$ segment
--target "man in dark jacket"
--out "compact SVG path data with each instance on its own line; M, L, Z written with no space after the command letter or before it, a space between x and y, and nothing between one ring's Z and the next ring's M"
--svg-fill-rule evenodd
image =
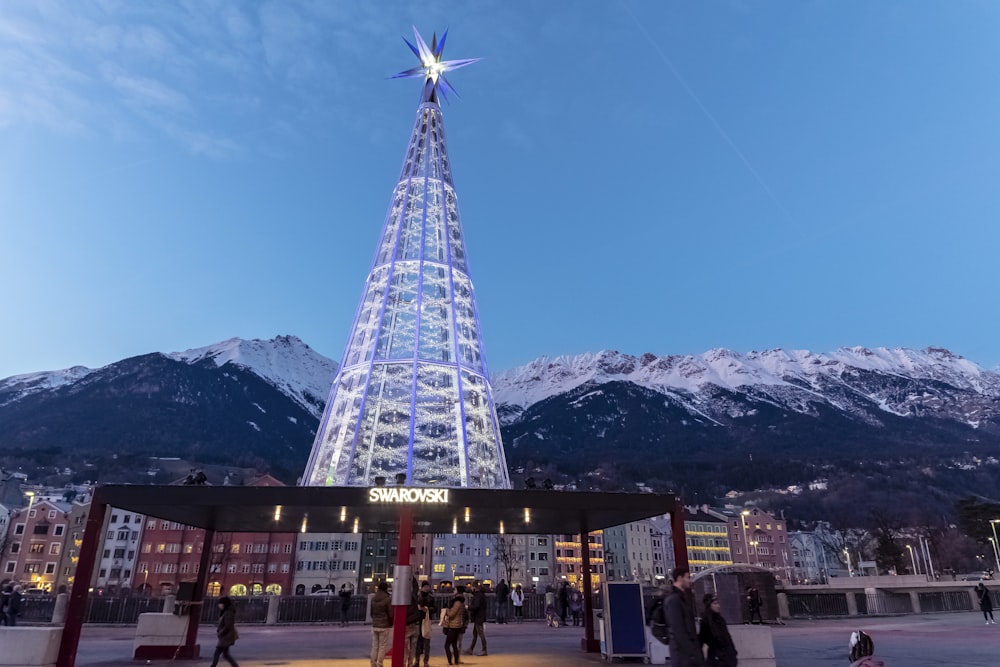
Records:
M487 646L484 625L487 614L486 599L483 585L477 580L473 585L473 592L469 607L470 621L473 625L473 634L471 643L467 651L468 655L473 653L478 639L482 639L482 652L478 655L487 656Z
M678 566L673 573L674 583L665 604L667 624L669 629L670 661L672 667L703 667L704 663L701 645L695 627L695 615L689 569Z
M418 603L417 581L414 578L411 583L411 595L410 604L407 606L404 651L404 667L411 667L415 664L418 655L416 650L418 638L420 635L421 623L423 616Z
M9 597L7 601L6 612L7 626L16 626L17 617L20 615L20 609L23 599L22 588L19 584L15 584L12 589Z
M422 622L424 617L429 618L432 628L437 621L438 615L438 609L428 581L424 581L421 585L421 589L418 598L418 608L421 612L421 616ZM430 637L424 637L423 634L418 634L416 654L413 667L417 667L422 655L424 667L428 667L430 648Z
M338 595L340 599L340 627L346 627L349 623L349 614L351 606L352 592L348 587L347 584L342 584Z
M495 590L496 596L496 624L507 624L508 600L511 591L505 580L501 579Z
M372 642L370 659L372 667L383 667L384 660L391 637L393 611L390 597L388 593L388 586L386 582L380 582L371 602L372 634Z

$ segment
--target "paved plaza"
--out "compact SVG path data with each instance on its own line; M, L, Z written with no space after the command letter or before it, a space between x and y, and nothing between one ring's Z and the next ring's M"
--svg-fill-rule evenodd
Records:
M983 626L981 613L952 614L789 622L786 626L773 626L778 667L847 666L847 642L852 629L864 629L874 637L878 655L891 667L938 667L945 664L967 667L994 666L1000 662L1000 626ZM243 667L316 667L333 664L349 667L366 667L370 632L367 626L340 628L334 625L254 626L241 626L241 637L232 653ZM582 629L572 627L553 629L538 621L515 625L487 625L489 656L462 656L468 667L525 666L563 667L602 664L601 656L582 653L579 648ZM85 626L76 664L80 667L115 667L137 664L130 660L135 627ZM433 638L431 665L437 667L448 665L443 653L443 637L437 632ZM214 631L205 627L199 636L205 653L214 648ZM179 664L209 664L209 660Z

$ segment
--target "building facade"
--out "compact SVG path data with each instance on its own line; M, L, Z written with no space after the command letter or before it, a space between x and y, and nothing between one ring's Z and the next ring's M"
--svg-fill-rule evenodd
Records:
M582 570L583 546L580 534L573 535L556 535L554 544L556 566L553 579L548 584L564 581L575 587L581 588L583 584ZM588 534L587 544L591 574L591 585L597 589L606 579L605 545L603 531L593 531Z
M362 535L353 533L301 533L297 536L295 552L295 570L292 584L294 594L299 595L315 593L324 589L337 590L345 584L352 591L360 590L359 581Z
M710 512L704 507L686 509L684 522L689 565L691 572L698 572L712 568L733 564L727 525L728 521Z
M11 580L22 585L26 589L38 589L48 592L57 592L58 570L69 524L70 504L61 502L42 500L29 503L28 507L16 509L10 516L7 544L5 551L2 578Z
M749 508L739 511L725 509L721 514L726 518L734 562L752 565L772 570L779 579L790 579L793 560L790 552L785 521L758 508Z

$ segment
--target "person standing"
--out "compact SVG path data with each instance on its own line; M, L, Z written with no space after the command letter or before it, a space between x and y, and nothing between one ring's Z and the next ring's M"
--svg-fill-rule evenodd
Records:
M235 609L230 597L221 597L217 602L217 606L220 612L217 628L217 642L211 667L217 667L220 657L224 657L232 667L238 667L236 660L230 655L229 651L239 637L235 622Z
M558 627L558 616L556 606L556 595L551 586L549 586L545 592L544 601L544 610L547 627Z
M421 611L422 615L422 631L417 640L417 645L416 654L413 667L417 667L422 655L424 667L428 667L430 650L430 636L429 627L425 637L423 630L424 625L432 625L434 620L437 616L437 607L435 599L432 593L430 583L425 580L421 585L421 590L418 599L418 607ZM431 622L425 624L423 619L426 619Z
M461 648L460 638L465 624L466 613L464 596L460 594L453 598L442 620L445 636L445 651L449 666L461 664L460 656Z
M20 614L20 610L23 600L22 587L18 584L14 584L9 595L7 602L5 614L7 625L13 628L17 623L17 618Z
M981 581L977 586L975 590L979 603L980 608L983 613L986 624L987 625L996 623L993 616L993 610L990 592Z
M505 579L501 579L495 590L496 608L496 624L506 624L508 615L508 601L511 591Z
M478 580L473 585L472 597L469 606L469 619L473 626L473 633L471 643L466 653L473 654L478 639L481 639L482 651L479 655L484 656L488 655L486 637L484 629L484 625L487 615L487 605L483 583L482 585Z
M384 660L392 632L393 612L390 597L388 593L388 586L386 582L380 582L371 602L372 638L370 661L371 667L383 667Z
M342 584L338 595L340 599L340 627L346 627L349 623L349 615L352 597L352 591L346 584Z
M708 667L737 667L738 663L737 652L724 618L721 614L721 606L717 597L712 594L708 594L703 597L704 609L701 618L699 633L700 642L708 648L705 663Z
M421 624L423 616L418 603L417 581L414 579L411 583L411 591L410 602L407 608L405 633L404 640L404 661L403 663L405 667L412 667L417 660L417 646L418 638L421 633Z
M517 623L523 623L523 613L524 593L520 584L518 584L511 593L510 597L514 610L515 619Z
M674 581L670 594L665 603L666 616L669 633L670 659L672 667L703 667L704 663L701 645L695 629L695 615L692 597L690 571L684 567L677 567L673 572Z
M569 603L569 591L567 582L563 581L559 587L558 596L558 610L560 621L560 625L564 627L566 626L566 620Z
M583 600L582 593L574 588L571 591L569 597L569 608L573 623L573 626L579 626L582 622L582 612Z
M760 596L759 591L756 587L747 587L746 592L746 599L749 615L749 623L753 625L753 619L756 616L760 624L763 624L761 610L763 603Z
M8 605L12 591L12 587L6 579L0 586L0 625L7 626L7 611Z

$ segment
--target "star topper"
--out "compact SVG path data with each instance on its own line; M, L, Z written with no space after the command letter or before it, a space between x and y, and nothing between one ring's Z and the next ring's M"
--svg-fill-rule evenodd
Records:
M480 58L458 60L442 61L442 54L447 36L447 29L438 43L435 32L430 47L424 41L415 27L413 29L416 45L403 38L406 43L420 61L421 65L399 73L389 78L413 78L424 77L425 83L422 100L426 102L437 102L438 91L447 102L449 92L457 96L457 92L450 84L444 76L445 72L455 70L477 62Z

